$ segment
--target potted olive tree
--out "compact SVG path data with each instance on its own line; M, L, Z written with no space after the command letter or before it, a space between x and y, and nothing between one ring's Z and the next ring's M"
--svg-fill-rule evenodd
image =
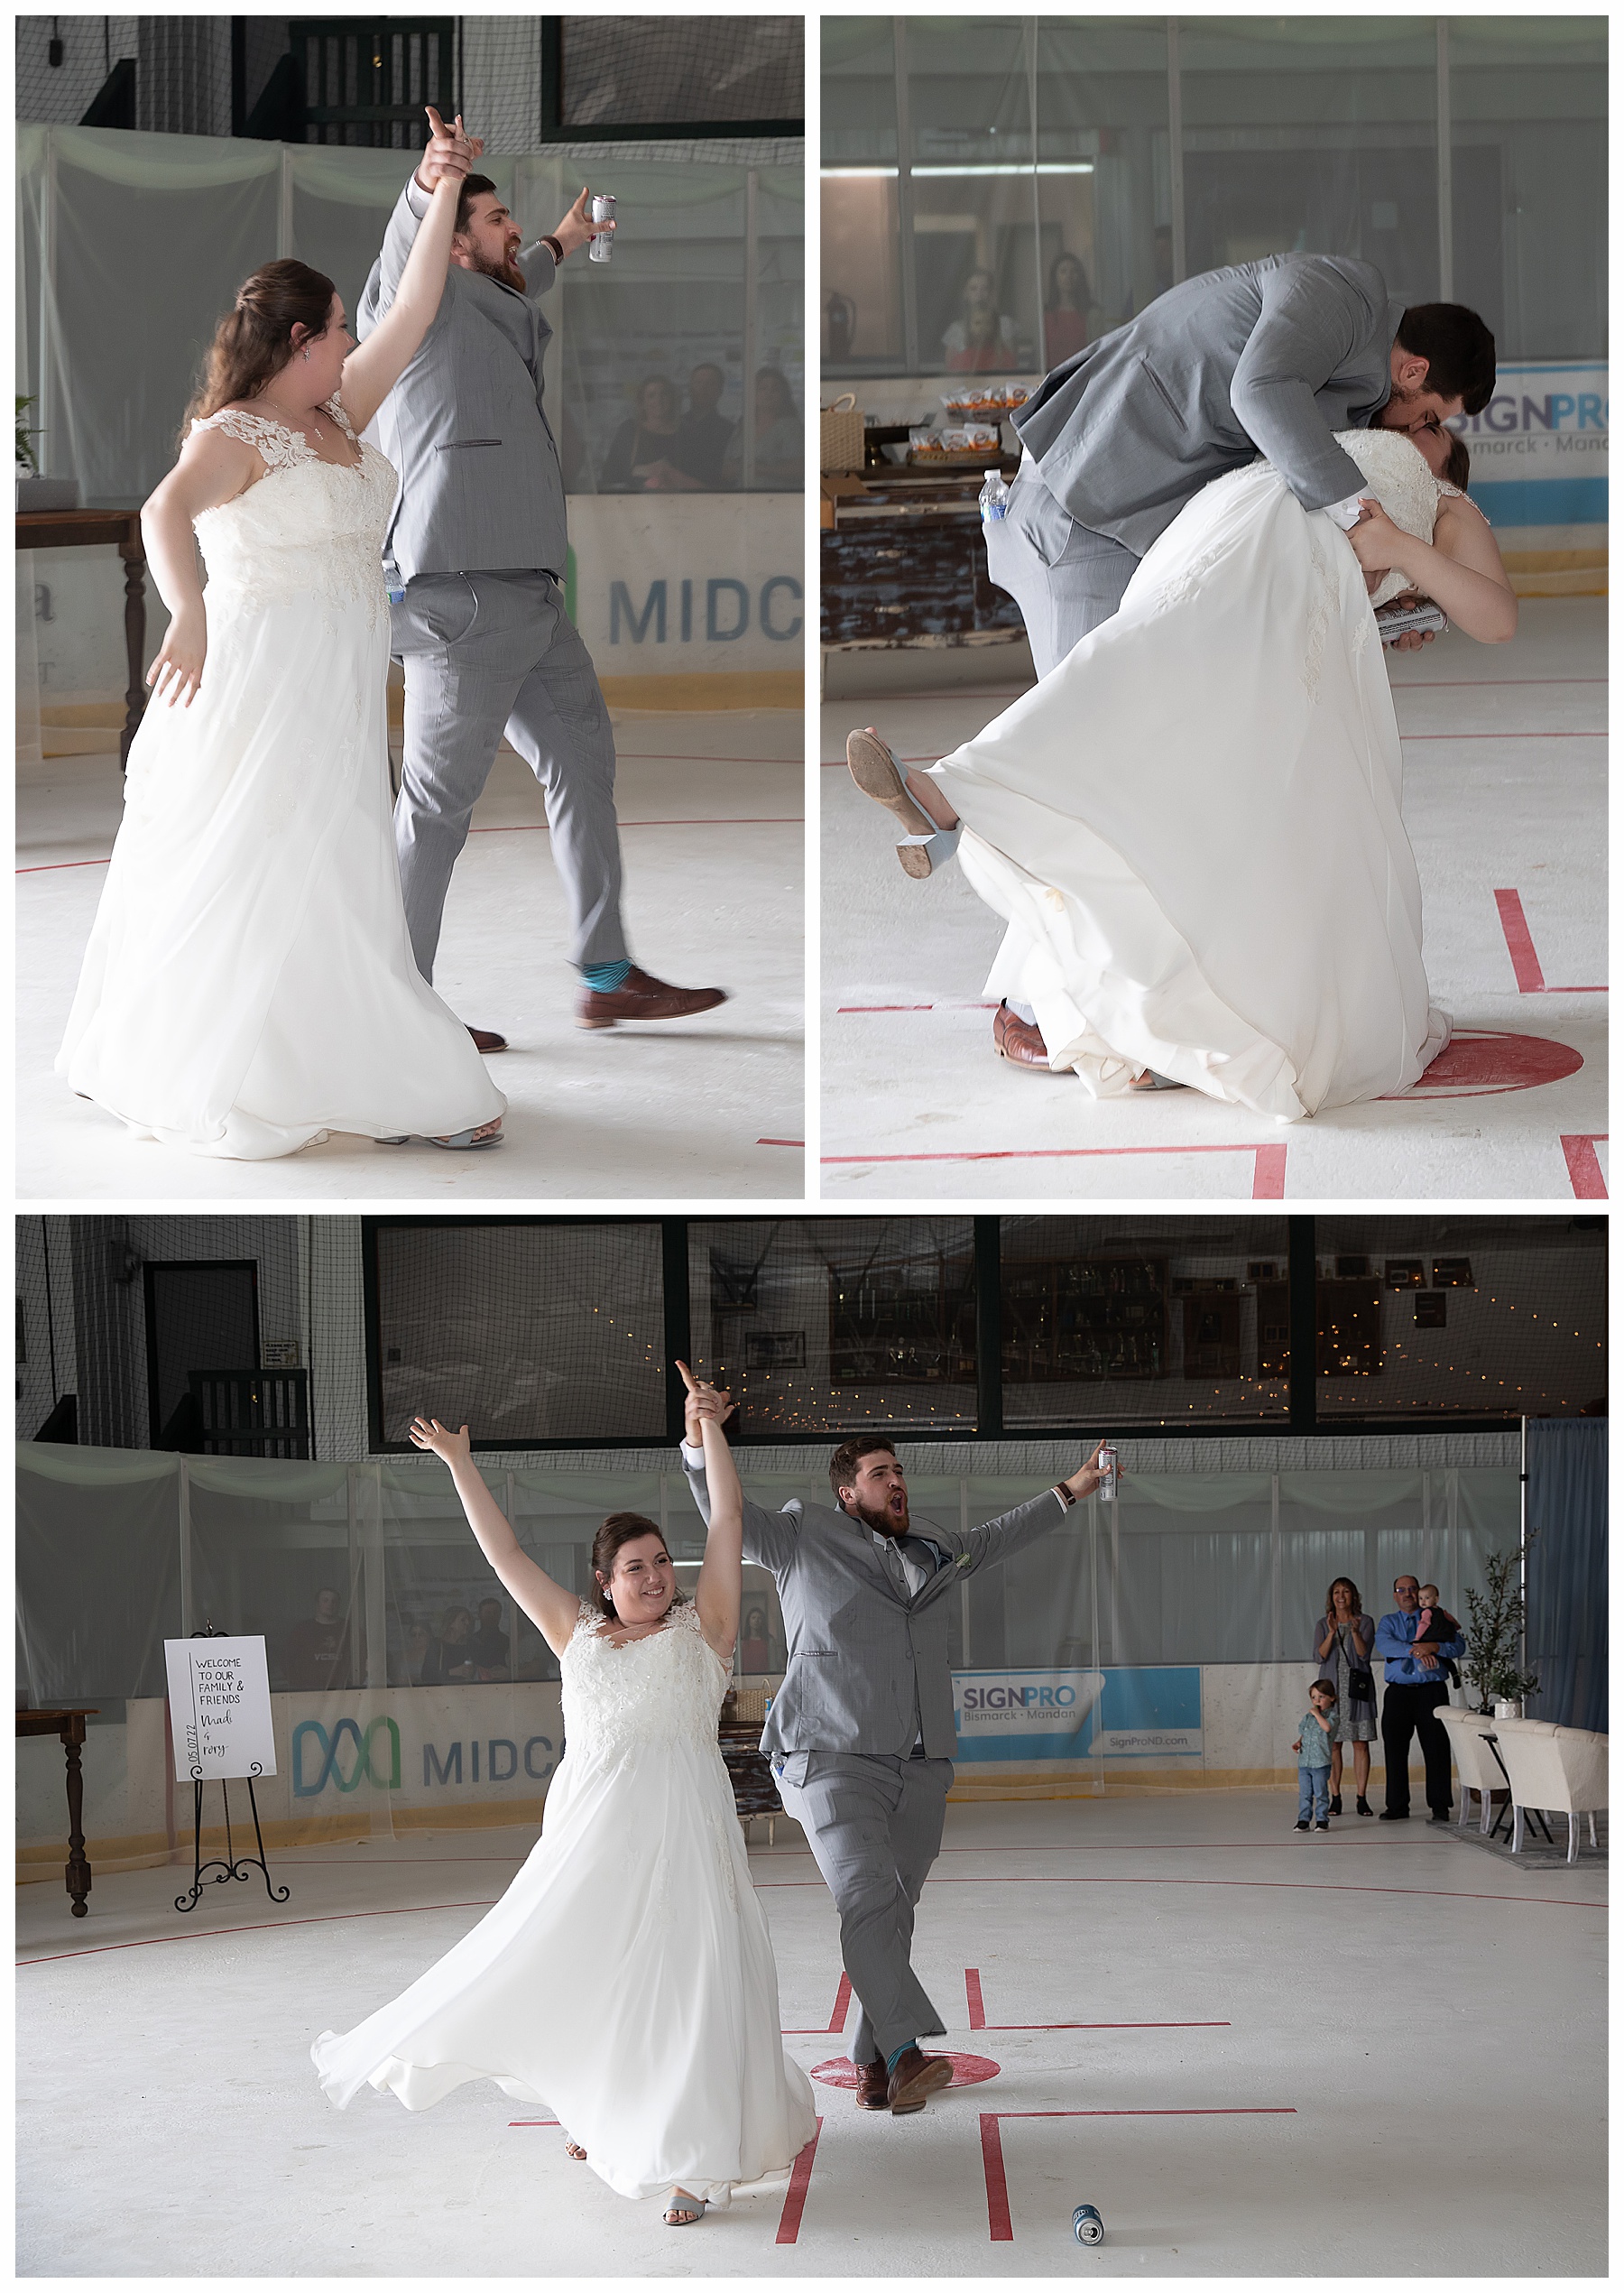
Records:
M1520 1569L1537 1531L1531 1531L1519 1549L1490 1554L1484 1565L1485 1588L1467 1590L1466 1648L1462 1665L1463 1677L1477 1694L1479 1713L1502 1718L1521 1717L1523 1699L1538 1693L1539 1677L1520 1668L1520 1650L1526 1615Z
M78 480L45 477L40 474L39 460L32 441L44 432L28 424L26 416L36 402L32 397L17 395L15 447L16 486L15 508L20 511L54 511L78 507Z

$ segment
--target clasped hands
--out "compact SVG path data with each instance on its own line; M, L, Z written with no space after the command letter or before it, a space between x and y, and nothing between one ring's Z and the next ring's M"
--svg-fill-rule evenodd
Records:
M1415 547L1416 537L1407 534L1388 514L1378 499L1361 496L1361 517L1346 536L1364 573L1367 594L1374 596L1385 573L1395 567L1407 572L1401 560L1407 546ZM1436 633L1411 631L1395 640L1392 650L1413 651L1432 641ZM1418 602L1422 593L1413 588L1393 602Z
M702 1447L702 1424L706 1418L723 1425L734 1412L735 1406L729 1393L697 1377L686 1363L678 1360L676 1365L686 1384L684 1439L689 1447Z
M448 127L433 106L424 106L432 134L416 171L416 180L421 189L431 192L443 177L459 181L466 178L485 148L483 139L468 137L460 113ZM557 239L564 257L586 244L595 234L613 234L615 227L612 221L595 226L589 217L590 190L584 186L577 199L550 236Z

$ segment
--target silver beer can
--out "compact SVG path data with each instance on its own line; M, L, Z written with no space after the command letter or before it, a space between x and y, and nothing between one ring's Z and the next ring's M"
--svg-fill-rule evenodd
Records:
M614 195L594 194L591 200L591 218L595 226L614 222L616 203ZM614 239L614 233L595 229L589 242L589 260L595 262L607 262L611 260Z
M1118 1474L1118 1452L1113 1445L1102 1445L1099 1452L1098 1464L1104 1476L1096 1493L1101 1501L1114 1501L1117 1495Z

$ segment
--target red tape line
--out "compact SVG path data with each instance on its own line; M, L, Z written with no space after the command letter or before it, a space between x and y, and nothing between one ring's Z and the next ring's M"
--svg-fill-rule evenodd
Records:
M1606 1200L1608 1192L1596 1150L1598 1144L1606 1141L1609 1134L1562 1134L1561 1142L1573 1194L1577 1199Z
M794 2163L775 2241L779 2245L797 2242L823 2123L821 2116L817 2119L813 2138L798 2154Z

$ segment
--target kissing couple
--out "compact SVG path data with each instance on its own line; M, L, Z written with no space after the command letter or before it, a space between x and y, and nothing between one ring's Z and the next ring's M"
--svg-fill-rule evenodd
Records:
M765 1510L745 1498L724 1430L731 1399L678 1363L687 1390L683 1463L707 1537L693 1593L679 1592L664 1536L646 1517L614 1512L597 1530L586 1595L557 1583L525 1553L472 1459L468 1434L419 1417L411 1438L447 1463L475 1538L501 1583L559 1657L567 1752L549 1787L541 1838L503 1898L441 1961L342 2037L326 2031L311 2050L325 2091L342 2107L367 2083L419 2110L476 2077L557 2114L571 2155L628 2198L664 2197L667 2224L689 2226L737 2189L784 2176L816 2129L811 2085L782 2048L776 1968L716 1736L739 1626L743 1560L773 1573L784 1617L788 1665L762 1738L787 1811L799 1822L839 1914L842 1959L861 2008L851 2047L860 2109L910 2116L952 2080L951 2062L919 2045L946 2027L910 1965L914 1910L940 1845L955 1746L946 1592L966 1576L1053 1531L1103 1478L1095 1456L1066 1481L974 1530L911 1521L905 1475L890 1443L875 1435L842 1443L829 1462L833 1505Z

